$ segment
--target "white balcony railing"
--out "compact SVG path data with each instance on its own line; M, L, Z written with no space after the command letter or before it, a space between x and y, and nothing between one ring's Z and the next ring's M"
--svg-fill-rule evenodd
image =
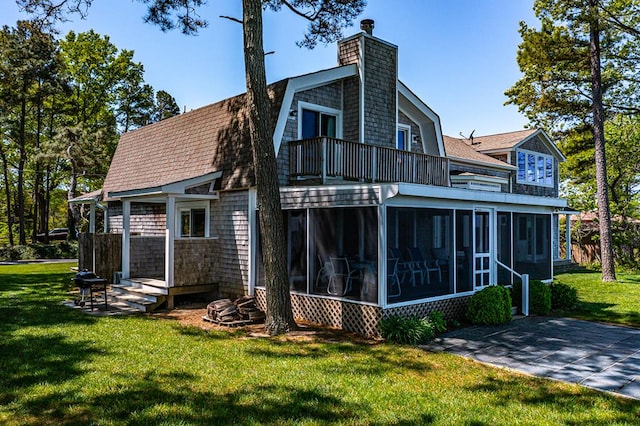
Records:
M348 180L371 182L397 182L444 186L450 186L449 179L449 164L447 158L352 142L326 137L316 138L289 142L289 162L291 178L310 177L321 177L323 184L330 178L341 178Z

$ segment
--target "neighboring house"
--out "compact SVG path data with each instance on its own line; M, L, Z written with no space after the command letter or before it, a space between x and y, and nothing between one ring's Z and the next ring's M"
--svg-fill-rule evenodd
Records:
M551 280L558 251L558 216L567 205L558 195L558 163L565 159L543 130L529 130L466 140L442 136L439 116L397 78L397 47L364 32L338 42L338 67L287 79L270 85L278 173L287 240L287 257L294 314L297 318L375 335L380 318L393 314L424 314L437 308L449 316L460 315L472 294L488 285L513 282L514 272L530 274L533 279ZM99 271L98 239L116 238L122 264L116 265L124 284L132 283L165 295L170 307L176 294L209 291L219 298L253 294L264 307L265 298L255 186L244 94L123 134L101 192L77 199L106 208L106 234L95 234L95 269ZM89 245L80 262L92 267Z

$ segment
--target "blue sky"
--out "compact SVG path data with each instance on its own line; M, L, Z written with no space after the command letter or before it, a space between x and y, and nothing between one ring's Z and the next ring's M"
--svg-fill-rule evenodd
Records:
M467 135L475 129L475 136L523 129L527 122L514 106L503 106L506 99L504 92L521 77L516 61L519 22L523 20L530 24L537 23L532 10L533 0L368 0L368 6L353 27L344 30L345 37L359 31L358 21L363 18L375 19L374 35L399 46L399 78L440 116L444 133L452 136ZM134 0L94 0L86 21L76 17L59 27L63 35L72 30L79 32L91 29L108 36L118 48L134 50L134 59L145 66L145 80L157 90L165 90L174 96L181 108L194 109L245 91L241 29L239 24L217 17L221 15L241 17L241 0L210 0L200 14L210 25L197 36L185 36L177 31L163 33L157 28L142 21L146 6ZM276 52L266 57L268 82L336 66L336 45L319 46L312 50L297 47L294 42L303 38L306 22L284 9L278 13L266 12L265 17L265 50ZM0 25L14 25L17 19L24 19L13 0L0 0Z

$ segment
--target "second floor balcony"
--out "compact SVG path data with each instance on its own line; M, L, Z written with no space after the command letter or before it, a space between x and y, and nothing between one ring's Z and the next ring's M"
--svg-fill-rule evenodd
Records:
M311 179L320 179L323 184L339 180L377 183L386 182L396 182L443 186L450 186L449 175L449 163L448 158L353 142L327 137L315 138L289 142L289 171L291 180L306 178Z

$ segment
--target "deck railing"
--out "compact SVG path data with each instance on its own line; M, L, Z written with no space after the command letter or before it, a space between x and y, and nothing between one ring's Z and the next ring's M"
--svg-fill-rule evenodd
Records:
M290 177L295 178L315 176L321 178L323 183L327 183L327 178L342 178L346 180L351 180L369 182L397 182L423 184L442 186L449 186L449 164L447 158L425 154L416 153L389 148L352 142L326 137L315 138L289 142L289 155Z

